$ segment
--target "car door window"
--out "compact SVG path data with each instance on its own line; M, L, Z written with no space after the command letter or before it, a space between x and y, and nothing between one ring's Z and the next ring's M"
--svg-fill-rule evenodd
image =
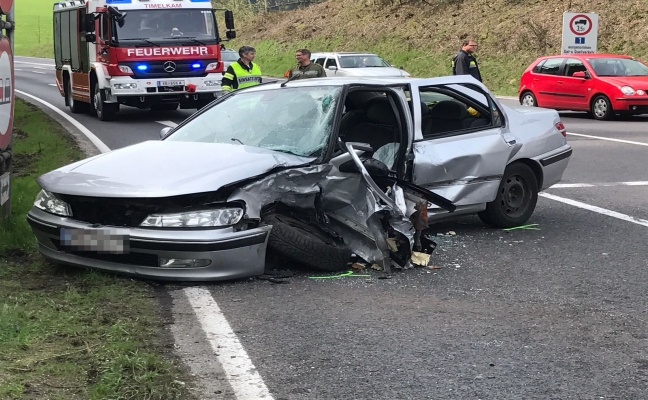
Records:
M324 66L324 64L325 58L323 57L318 57L315 61L315 63L320 64L318 65Z
M333 67L337 67L337 64L335 58L328 58L326 61L325 66L323 67L327 68L332 66Z
M533 68L533 72L536 73L540 73L542 67L546 61L547 60L542 60Z
M488 96L477 89L459 85L444 86L420 87L421 131L424 139L457 135L502 125L501 114L495 103L489 100Z
M551 59L547 59L544 64L540 68L539 73L543 74L552 75L559 75L560 68L565 58L553 58Z
M564 75L567 76L572 76L576 72L586 72L587 70L585 66L582 61L579 60L574 58L568 58L565 62L564 71Z

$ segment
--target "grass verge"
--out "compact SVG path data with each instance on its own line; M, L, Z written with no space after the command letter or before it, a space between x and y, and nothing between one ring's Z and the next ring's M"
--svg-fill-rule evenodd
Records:
M84 270L57 266L47 262L39 255L25 217L39 189L34 177L84 156L63 128L33 106L17 100L14 121L14 173L12 183L12 215L0 232L0 399L191 399L184 382L184 373L171 354L166 354L161 327L163 323L152 288L145 283Z

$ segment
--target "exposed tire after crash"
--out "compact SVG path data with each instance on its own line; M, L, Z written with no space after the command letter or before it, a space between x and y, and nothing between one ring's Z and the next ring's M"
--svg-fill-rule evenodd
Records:
M591 113L594 119L599 120L609 120L613 118L614 112L611 104L609 99L604 95L597 95L593 100L591 104Z
M266 223L273 226L268 242L268 251L279 257L283 257L301 264L306 267L317 270L333 272L347 269L347 263L353 252L340 241L321 229L289 216L273 214L263 219Z
M534 107L538 106L537 101L535 97L532 92L529 91L525 91L520 97L520 104L523 106L527 106Z
M509 228L522 225L530 218L534 211L537 203L539 189L537 179L534 173L530 167L521 163L515 163L508 166L505 171L499 187L497 196L494 201L488 203L486 209L478 214L479 218L488 225L499 228Z

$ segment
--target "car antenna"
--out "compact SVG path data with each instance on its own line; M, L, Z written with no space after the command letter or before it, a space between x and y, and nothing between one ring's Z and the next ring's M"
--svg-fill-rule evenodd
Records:
M299 74L297 74L292 76L281 84L280 87L285 87L286 84L291 81L295 79L299 76L301 75Z

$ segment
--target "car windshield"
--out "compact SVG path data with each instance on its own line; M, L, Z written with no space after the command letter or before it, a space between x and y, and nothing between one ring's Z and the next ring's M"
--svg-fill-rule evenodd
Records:
M351 56L340 56L340 64L341 68L355 68L378 67L388 67L392 66L380 57L376 55L353 55Z
M221 56L223 61L231 61L229 62L237 61L239 57L237 52L229 50L223 50L225 51L221 51Z
M318 86L314 87L285 88L236 92L231 96L218 103L179 128L165 140L174 141L212 143L223 143L253 146L308 157L319 156L324 149L331 133L333 116L341 95L341 88L337 86Z
M597 58L588 60L597 76L648 76L648 66L637 60L621 58Z
M128 10L122 23L115 24L117 30L116 35L118 41L153 40L174 39L180 42L184 38L191 42L216 39L216 32L213 13L211 10L191 9L175 9L149 10Z

